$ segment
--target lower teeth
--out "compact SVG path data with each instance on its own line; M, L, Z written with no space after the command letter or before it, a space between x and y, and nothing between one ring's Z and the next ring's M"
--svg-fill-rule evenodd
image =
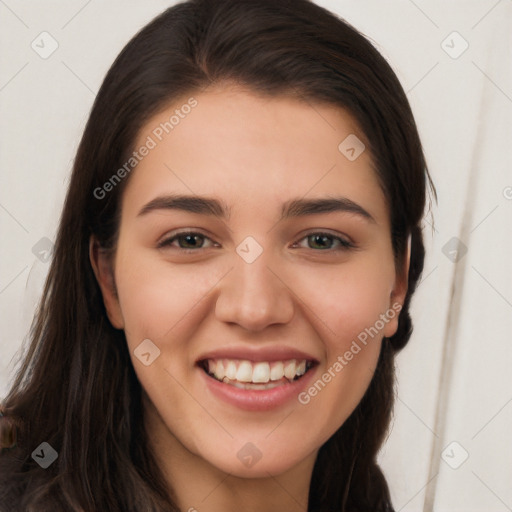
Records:
M291 382L287 378L285 382L280 381L274 382L269 382L264 384L258 383L259 384L251 383L245 383L237 381L231 381L226 377L221 381L227 384L231 385L240 389L247 389L262 390L271 389L276 387Z

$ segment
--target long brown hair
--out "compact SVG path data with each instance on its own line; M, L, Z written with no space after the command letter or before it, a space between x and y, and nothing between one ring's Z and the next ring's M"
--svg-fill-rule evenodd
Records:
M30 344L2 406L0 441L5 444L0 457L0 509L7 511L162 512L179 510L148 447L142 424L141 388L132 366L123 331L116 330L109 322L88 257L90 235L94 235L103 247L115 249L122 193L129 176L100 199L94 193L129 159L138 132L147 120L171 102L223 80L234 81L267 96L288 95L310 102L321 101L346 108L356 119L369 142L377 175L389 206L396 270L402 269L409 233L412 239L408 291L395 336L384 340L376 372L361 402L339 430L320 449L312 475L308 511L393 511L387 483L375 459L387 432L394 398L394 355L407 344L412 331L409 304L424 266L424 249L421 224L429 186L435 196L413 116L405 94L392 69L370 42L346 22L308 0L190 0L169 8L147 25L126 45L109 70L96 97L75 160L47 281L30 333ZM44 470L30 456L40 442L48 442L58 453L58 460Z

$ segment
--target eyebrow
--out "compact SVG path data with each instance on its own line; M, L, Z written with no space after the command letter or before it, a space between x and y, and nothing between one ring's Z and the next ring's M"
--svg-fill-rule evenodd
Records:
M342 212L354 214L372 223L376 223L374 217L360 205L345 197L326 197L328 198L306 199L301 198L290 200L283 204L280 221L288 218L327 213ZM146 204L137 215L142 216L157 210L178 210L205 215L209 215L224 219L230 219L231 209L224 203L214 198L194 195L168 195L155 198Z

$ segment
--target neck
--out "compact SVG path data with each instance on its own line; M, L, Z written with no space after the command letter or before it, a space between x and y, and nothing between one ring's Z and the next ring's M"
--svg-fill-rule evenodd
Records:
M145 426L151 449L172 493L173 499L183 512L248 512L264 511L269 512L306 512L308 508L308 497L311 478L316 457L316 452L312 454L292 468L278 475L269 475L264 478L241 478L225 473L186 448L169 430L152 404L145 396L144 411Z

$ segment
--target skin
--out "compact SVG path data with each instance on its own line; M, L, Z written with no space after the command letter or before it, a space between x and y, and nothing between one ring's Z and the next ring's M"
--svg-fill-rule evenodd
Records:
M318 359L313 383L343 355L362 331L374 325L381 315L405 299L408 260L403 275L396 275L391 242L389 212L367 150L351 162L337 148L350 133L366 140L354 119L346 111L326 104L310 104L285 96L264 98L234 85L219 85L194 96L199 104L136 166L124 191L118 245L112 259L102 252L91 238L91 259L112 325L125 331L134 367L144 391L145 424L152 447L182 510L215 511L247 510L286 511L306 510L309 485L318 448L342 425L363 397L375 370L383 336L392 337L398 326L398 314L382 329L306 406L293 399L280 407L266 411L245 411L212 396L195 361L207 351L232 345L296 347ZM215 197L231 208L227 219L172 209L158 209L139 216L140 209L155 197L173 193ZM357 214L341 211L279 220L283 202L298 198L323 198L344 195L371 214L374 223ZM159 123L167 120L184 101L172 104L149 121L140 133L135 147L141 146ZM264 248L262 254L250 265L237 254L236 247L250 235ZM132 352L146 338L159 347L161 354L150 366L144 366ZM248 441L255 445L263 456L253 467L245 467L236 454ZM191 241L175 239L170 247L158 248L158 242L188 228L207 237ZM326 249L306 235L326 231L353 243L356 248L344 249L334 237L326 240Z

